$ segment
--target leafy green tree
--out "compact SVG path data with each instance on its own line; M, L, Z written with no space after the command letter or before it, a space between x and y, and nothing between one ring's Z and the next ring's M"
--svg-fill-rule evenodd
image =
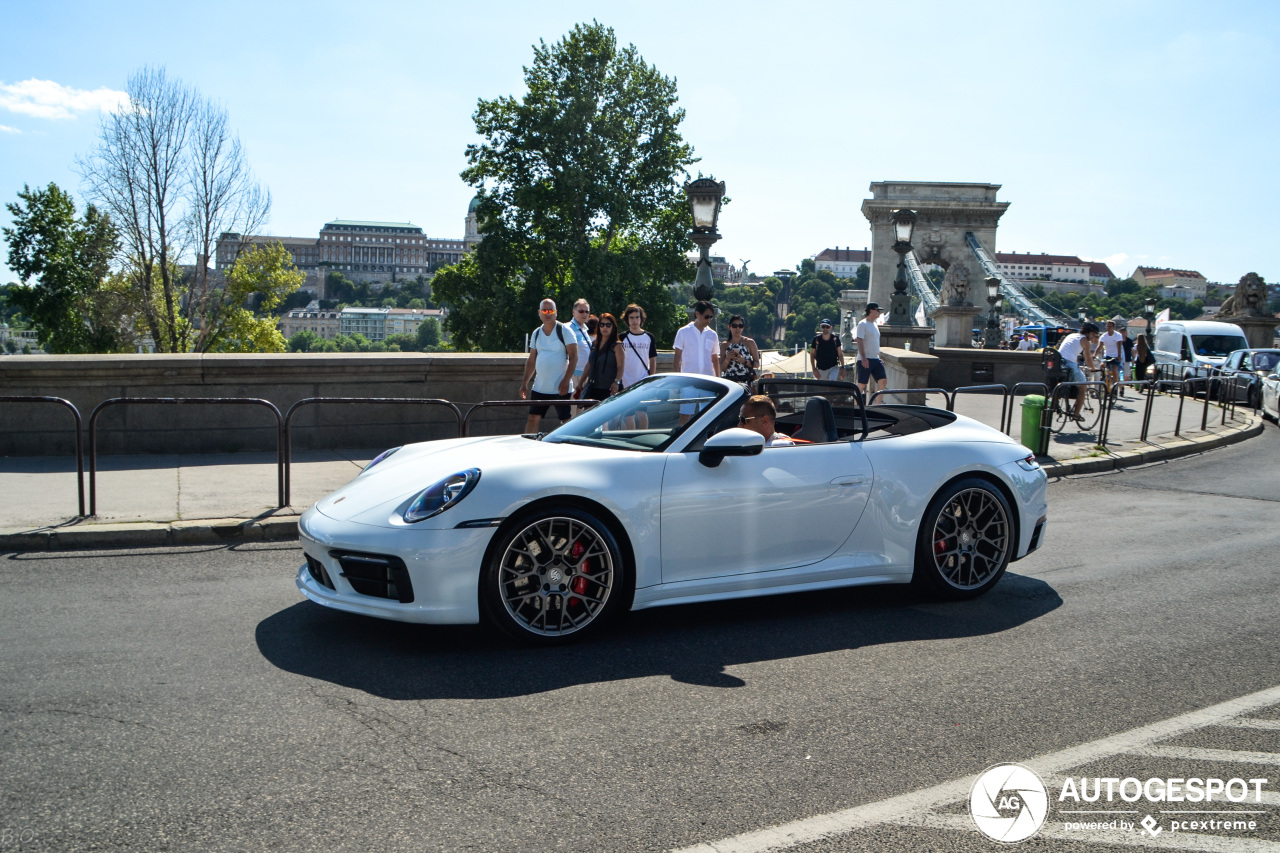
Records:
M515 351L536 323L538 302L549 296L566 309L578 296L588 298L595 309L617 312L630 301L645 306L648 316L646 327L660 339L669 339L685 317L672 300L666 284L692 277L685 255L690 221L679 179L696 159L678 131L685 112L678 107L675 82L644 61L633 44L620 49L613 30L595 22L579 25L553 46L541 41L525 71L526 95L479 101L473 120L483 141L467 147L463 179L477 190L479 224L485 237L474 253L439 271L432 283L434 298L452 308L446 324L457 347Z
M262 309L268 312L299 288L306 276L294 266L290 253L277 241L258 245L239 256L226 276L226 284L221 292L217 310L206 310L210 329L202 330L201 338L207 352L284 352L285 339L277 329L275 316L259 316L244 306L254 295L259 295Z
M386 337L384 342L387 346L389 350L398 351L412 351L417 349L417 340L415 336L406 334L393 334Z
M1123 279L1116 279L1112 278L1105 287L1107 295L1113 297L1128 294L1137 294L1141 288L1137 281L1131 278Z
M110 289L104 289L112 259L120 245L117 231L110 217L91 204L77 217L74 199L52 182L44 190L25 187L18 195L19 203L5 204L14 221L11 227L2 228L8 247L8 263L24 283L8 287L7 300L22 311L37 332L42 349L52 353L116 352L128 349L128 338L121 326L121 314L128 310Z
M440 324L435 317L427 317L419 326L416 333L415 344L414 348L426 352L428 347L434 347L439 345L441 336Z
M860 265L855 274L853 289L869 289L869 282L870 270L867 264Z
M304 329L296 333L287 340L287 350L290 352L306 352L319 351L322 340L314 331Z

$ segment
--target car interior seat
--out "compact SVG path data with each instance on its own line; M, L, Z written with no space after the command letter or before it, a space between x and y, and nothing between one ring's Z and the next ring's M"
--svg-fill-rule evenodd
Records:
M834 411L832 405L829 400L823 397L814 397L807 401L800 430L793 434L792 438L815 443L822 443L833 442L837 440L837 434Z

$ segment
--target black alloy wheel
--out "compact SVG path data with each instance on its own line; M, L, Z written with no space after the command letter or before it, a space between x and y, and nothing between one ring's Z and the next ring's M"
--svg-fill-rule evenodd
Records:
M604 626L619 607L629 582L628 570L616 540L608 526L592 514L576 507L545 509L519 518L502 528L481 575L480 602L485 620L519 642L534 645L553 645L576 640Z
M1016 546L1012 510L1001 491L985 479L971 477L956 481L943 488L931 502L922 520L917 544L913 584L939 597L956 600L974 598L988 591L999 579L1007 567Z

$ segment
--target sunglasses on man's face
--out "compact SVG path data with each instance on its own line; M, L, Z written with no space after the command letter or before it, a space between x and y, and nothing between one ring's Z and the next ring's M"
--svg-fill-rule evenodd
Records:
M540 309L540 314L554 314L556 313L555 309Z
M590 314L589 309L583 308L581 309L575 309L573 313Z
M750 417L743 416L739 416L738 421L740 424L749 422L749 421L764 417L765 416L748 416Z

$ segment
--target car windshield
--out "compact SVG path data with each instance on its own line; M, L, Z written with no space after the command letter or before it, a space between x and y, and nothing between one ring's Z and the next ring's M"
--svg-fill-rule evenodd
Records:
M1211 357L1224 357L1237 350L1247 348L1248 342L1242 336L1214 334L1212 335L1191 335L1196 354Z
M663 451L678 435L699 422L701 414L731 391L719 383L685 375L662 375L644 380L575 417L544 437L543 442L568 443L637 451Z
M1255 352L1252 356L1252 369L1258 371L1271 372L1275 372L1277 364L1280 360L1280 353L1264 351L1265 352Z

